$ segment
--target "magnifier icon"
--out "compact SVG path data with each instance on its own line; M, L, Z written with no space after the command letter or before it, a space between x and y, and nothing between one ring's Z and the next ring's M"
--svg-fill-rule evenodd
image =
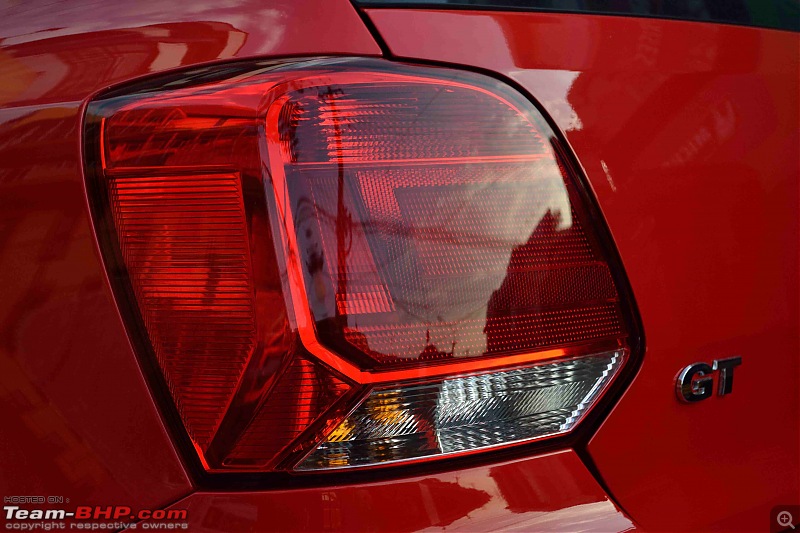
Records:
M782 511L777 514L777 523L782 527L789 527L793 530L795 530L795 526L793 524L793 518L791 513L787 511Z

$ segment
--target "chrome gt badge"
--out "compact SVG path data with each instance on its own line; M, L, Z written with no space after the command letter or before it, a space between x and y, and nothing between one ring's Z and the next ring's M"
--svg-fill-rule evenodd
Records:
M686 367L678 374L676 382L676 393L679 400L688 403L704 400L713 394L714 373L717 373L718 386L717 395L722 396L732 392L734 373L734 368L742 364L742 358L739 356L724 359L714 360L711 365L702 362L692 364Z

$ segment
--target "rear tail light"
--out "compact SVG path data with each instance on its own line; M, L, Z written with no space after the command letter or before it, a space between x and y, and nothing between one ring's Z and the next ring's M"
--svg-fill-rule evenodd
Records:
M152 361L206 471L334 470L458 454L562 435L574 429L630 360L632 329L598 225L592 222L580 183L554 135L534 106L512 88L486 76L440 68L406 66L377 60L325 59L259 65L224 73L204 71L93 101L87 114L87 168L94 217L106 261L131 334L146 361Z

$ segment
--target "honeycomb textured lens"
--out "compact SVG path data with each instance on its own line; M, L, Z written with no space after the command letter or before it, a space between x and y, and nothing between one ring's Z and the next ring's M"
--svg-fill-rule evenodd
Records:
M623 351L616 351L577 359L499 372L460 377L396 388L375 389L352 415L347 418L297 468L307 470L359 466L474 450L564 433L569 430L580 420L621 365Z
M421 79L404 82L366 81L355 84L312 87L290 93L279 102L278 139L310 312L320 341L333 350L371 368L422 366L441 360L503 356L584 342L616 341L624 332L617 290L601 250L586 231L587 220L568 174L559 162L543 126L523 110L526 105L482 89Z

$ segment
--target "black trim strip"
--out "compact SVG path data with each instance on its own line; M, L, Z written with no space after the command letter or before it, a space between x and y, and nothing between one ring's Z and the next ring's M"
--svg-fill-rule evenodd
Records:
M556 0L353 0L360 8L376 8L478 10L492 10L522 12L541 12L604 15L627 16L737 25L800 32L800 3L794 0L656 0L646 1L624 0L613 2L597 0L574 0L568 7Z

